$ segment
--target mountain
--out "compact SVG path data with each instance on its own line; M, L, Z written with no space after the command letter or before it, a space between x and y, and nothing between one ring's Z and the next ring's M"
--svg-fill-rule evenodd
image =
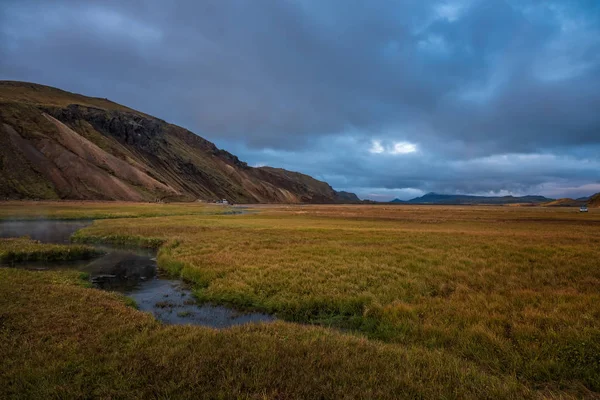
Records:
M351 203L360 202L360 199L353 193L346 192L342 191L338 192L334 190L325 182L319 181L308 175L279 168L265 167L255 168L257 176L264 180L275 184L292 192L306 194L308 197L307 188L311 188L312 193L310 198L311 202L320 203L331 203L333 198L336 202Z
M405 202L397 199L393 200L394 203L421 204L502 204L506 204L529 203L536 204L548 202L554 200L541 196L528 196L516 197L510 196L494 197L462 195L438 194L432 192L420 197L414 198Z
M362 203L363 201L354 193L343 191L337 191L336 194L338 201L345 203Z
M587 203L588 207L595 208L600 208L600 193L596 193L590 197Z
M583 197L576 199L565 198L556 200L542 205L546 206L564 206L579 207L585 205L591 208L600 208L600 192L588 197Z
M587 200L574 199L568 198L562 198L560 199L555 200L545 203L541 204L544 206L551 207L579 207L587 204Z
M326 183L300 173L266 167L254 168L241 161L234 155L218 148L212 143L181 127L105 99L89 97L38 84L0 80L0 198L81 199L143 201L168 200L224 199L238 203L277 202L288 203L330 203L359 201L354 194L335 191Z

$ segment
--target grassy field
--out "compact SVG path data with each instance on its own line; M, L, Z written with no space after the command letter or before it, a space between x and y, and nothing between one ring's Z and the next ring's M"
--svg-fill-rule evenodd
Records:
M316 327L301 327L287 323L243 326L221 331L201 327L160 325L151 316L125 306L123 299L118 295L80 287L75 273L37 272L0 269L0 397L5 398L237 398L315 398L413 398L423 396L431 398L526 398L532 394L513 378L501 378L490 375L473 364L439 351L432 351L415 346L406 347L374 342Z
M28 238L7 238L9 239L0 238L0 264L4 263L9 264L19 262L32 262L45 261L49 262L79 260L89 259L99 255L99 251L90 246L82 245L45 244Z
M105 396L183 395L191 387L209 397L300 398L412 398L416 397L475 398L598 398L600 389L600 213L596 209L584 216L571 209L524 207L360 206L270 206L248 215L193 215L97 221L77 234L79 240L140 243L141 238L162 244L158 260L161 267L193 283L196 295L202 300L273 313L288 322L215 331L199 327L164 327L136 310L123 308L113 295L79 287L61 275L39 274L3 270L2 284L2 299L11 297L13 312L0 314L0 321L11 333L8 379L18 391L53 370L56 374L45 377L44 394L94 393ZM43 300L36 297L38 285L44 285L44 293L57 291L45 306L50 314L70 310L69 326L49 344L27 340L27 346L18 346L20 336L50 334L44 320L35 326L19 325ZM62 354L63 363L72 363L73 377L58 374L61 369L43 362L27 373L31 352L56 352L55 347L72 350L74 359ZM81 326L91 322L100 324L90 340L115 349L115 353L95 354L93 346L81 355L72 347ZM76 296L86 296L104 304L102 310L92 310ZM140 375L139 380L126 381L121 369ZM140 371L144 362L157 368ZM218 372L206 372L212 362ZM53 208L52 215L59 217L62 213Z
M169 203L165 204L155 203L111 202L71 201L54 202L50 201L8 201L0 203L0 220L14 220L57 219L67 220L80 219L102 219L146 217L203 214L207 215L228 213L232 211L232 207L202 203Z

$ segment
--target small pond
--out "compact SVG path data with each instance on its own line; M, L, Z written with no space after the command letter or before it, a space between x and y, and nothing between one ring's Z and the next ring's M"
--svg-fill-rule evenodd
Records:
M151 312L160 321L170 324L191 324L222 328L253 322L267 322L275 320L272 316L260 313L243 313L227 307L208 304L197 304L189 286L181 280L173 279L163 276L157 268L156 253L150 250L123 248L103 245L93 246L103 251L104 255L91 260L57 263L16 263L14 267L38 270L55 269L74 269L88 274L94 286L101 289L120 292L133 299L141 311ZM91 220L64 221L58 220L37 220L33 221L0 221L0 238L28 236L43 243L70 243L70 236L78 230L91 224Z

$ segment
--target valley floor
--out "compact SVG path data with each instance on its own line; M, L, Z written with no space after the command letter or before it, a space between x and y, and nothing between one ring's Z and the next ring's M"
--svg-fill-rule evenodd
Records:
M198 204L165 205L118 203L82 203L75 208L66 203L0 203L0 218L96 218L94 224L76 233L75 241L159 246L158 266L190 282L199 300L274 314L284 321L218 330L196 326L166 326L131 307L123 296L94 289L73 271L28 271L0 267L0 398L11 398L186 398L599 398L600 390L600 211L579 214L577 209L525 207L389 206L262 206L244 215L223 215L223 208Z

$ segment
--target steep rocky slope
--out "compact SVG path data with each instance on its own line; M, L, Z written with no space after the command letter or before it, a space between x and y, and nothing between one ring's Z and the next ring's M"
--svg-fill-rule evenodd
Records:
M294 203L301 202L326 203L359 201L355 195L333 190L328 184L299 173L269 167L253 168L226 151L218 149L214 144L185 129L105 99L88 97L41 85L21 82L0 81L0 198L81 199L97 199L143 201L162 200L212 200L225 198L234 202L277 202Z

